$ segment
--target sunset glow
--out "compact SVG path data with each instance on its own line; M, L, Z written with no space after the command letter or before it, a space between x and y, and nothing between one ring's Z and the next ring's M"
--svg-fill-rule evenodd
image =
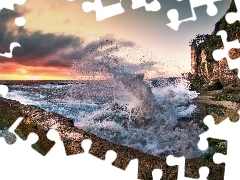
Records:
M0 53L9 52L9 42L16 41L20 43L21 47L13 49L13 59L7 59L0 56L0 80L60 80L83 79L88 79L92 78L85 74L80 75L72 73L72 67L75 60L81 65L83 57L92 60L96 57L100 59L99 49L105 48L109 46L110 49L118 48L119 54L124 56L125 64L129 64L130 67L141 66L145 63L154 61L156 64L143 70L148 78L159 77L163 75L170 76L178 76L182 73L189 72L191 64L189 42L197 34L204 34L212 31L214 23L223 15L221 13L213 17L208 17L203 13L198 15L198 22L189 22L189 24L181 26L177 33L165 25L170 22L165 13L170 7L169 1L163 2L161 11L152 13L146 12L144 8L140 8L136 10L129 10L122 14L102 21L96 21L95 12L86 13L82 9L83 0L69 2L65 0L44 0L38 1L36 0L27 1L23 6L17 6L16 11L22 15L26 19L26 23L23 28L17 28L14 22L15 16L11 11L3 10L0 13L3 13L0 25L0 34L2 35L0 45ZM217 2L220 4L219 8L219 12L225 12L224 8L228 8L230 2ZM180 15L188 17L189 13L184 6L180 6L185 12ZM112 38L115 42L110 46L105 41ZM106 0L104 5L109 5L114 2ZM97 79L105 79L102 75L98 73ZM131 3L127 2L124 7L131 7ZM205 26L201 27L201 21L204 21ZM137 71L133 69L134 73L140 73L142 70ZM95 57L88 56L93 53ZM124 54L124 50L129 52Z
M29 66L25 66L14 63L4 63L0 65L0 80L68 80L72 79L72 77L68 71L70 70L66 68L43 67L39 66L40 67ZM65 73L63 76L62 72L66 72Z

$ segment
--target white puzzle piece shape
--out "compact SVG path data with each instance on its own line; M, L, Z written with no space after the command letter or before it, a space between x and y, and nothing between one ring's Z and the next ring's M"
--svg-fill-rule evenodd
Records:
M236 22L236 21L240 21L240 1L238 0L234 0L235 4L237 8L237 12L231 12L227 13L225 19L226 17L226 21L229 23L227 24L232 24Z
M90 148L92 143L91 140L85 140L81 142L84 153L67 156L66 162L67 160L68 164L78 164L75 162L89 162L89 163L81 164L81 166L71 166L71 170L68 171L72 173L67 177L70 179L76 179L77 176L79 176L79 170L83 168L87 169L87 171L81 171L81 177L87 177L86 180L91 179L99 179L99 177L104 177L104 180L109 180L116 179L123 180L121 179L137 180L138 172L138 161L137 159L131 160L125 171L118 168L112 165L117 156L116 152L115 152L111 150L107 152L105 156L105 160L101 160L90 154L89 153Z
M6 8L4 9L14 10L14 4L22 5L27 1L25 0L8 0L6 1L1 1L0 4L0 10Z
M195 8L205 5L207 5L207 14L210 16L215 16L218 12L218 10L215 4L214 3L218 1L223 1L221 0L190 0L191 9L192 15L193 16L182 20L179 20L179 14L177 10L176 9L172 9L168 11L167 15L170 21L171 22L167 24L169 27L176 31L179 29L180 24L184 23L182 22L192 21L196 21L197 19L196 13L195 12Z
M6 97L9 90L7 86L5 85L0 85L0 95L3 95L1 96L5 98Z
M175 157L171 155L169 155L166 159L166 161L169 166L173 166L177 165L178 167L178 173L177 180L196 180L196 179L185 177L185 157ZM200 178L197 180L207 180L207 179L209 172L209 168L207 167L201 167L199 170Z
M0 162L1 176L11 180L17 179L21 179L30 180L35 179L39 180L44 179L77 179L92 180L99 179L110 180L115 179L120 180L124 179L133 180L137 180L138 164L138 160L132 160L129 164L125 171L112 166L112 162L116 159L116 153L113 151L109 151L106 155L106 160L102 160L95 157L88 153L88 152L92 143L88 140L83 141L83 145L84 153L70 156L66 156L63 144L56 130L50 129L47 135L48 138L55 141L55 144L49 153L45 157L37 152L32 150L31 145L35 143L38 139L37 135L33 133L29 134L27 141L22 140L21 138L17 137L17 142L12 145L7 145L2 137L0 140L0 157L2 164ZM18 118L15 122L9 129L12 134L16 128L22 120L24 118ZM84 163L79 163L83 161Z
M1 1L0 4L0 12L3 8L4 9L14 10L14 4L22 5L27 1L25 0L8 0L6 1ZM12 58L13 57L12 53L14 48L17 47L21 47L21 45L17 42L12 42L10 45L9 50L10 48L10 52L0 53L0 57L1 56L8 58ZM24 17L17 17L15 20L15 24L18 26L24 26L26 22L26 21Z
M157 1L159 0L154 0L150 3L147 3L146 0L132 0L132 9L139 9L137 8L145 7L145 10L148 11L154 11L152 12L159 11L161 8L161 4Z
M152 172L152 174L153 180L160 180L162 177L163 173L161 169L154 169Z
M13 53L13 49L16 47L21 47L19 43L15 42L14 42L10 44L10 52L0 53L0 57L1 56L8 58L12 58L13 56L12 51Z
M224 47L223 49L214 50L212 54L213 58L217 61L222 60L220 59L226 58L228 63L229 68L230 70L237 69L238 69L238 76L240 79L240 57L234 60L229 57L229 50L234 49L232 48L239 49L240 47L240 45L239 40L235 40L230 42L227 41L227 32L224 30L222 30L217 33L218 36L222 36L221 37Z
M107 19L107 18L122 14L123 12L124 14L124 9L122 8L121 1L118 3L104 7L101 0L96 0L93 2L85 2L82 4L82 8L84 12L88 12L95 11L96 13L96 19L97 21L101 21Z
M228 118L221 122L220 124L216 125L212 116L208 115L210 116L208 116L204 118L204 123L208 126L209 130L200 135L200 140L198 144L198 145L200 149L207 149L208 147L208 143L207 139L209 138L213 138L223 140L227 140L227 155L223 155L218 153L214 155L213 159L215 163L219 164L224 162L225 163L225 167L224 180L227 180L236 179L240 177L239 167L240 151L239 138L240 140L240 121L235 122L231 122ZM239 112L239 116L240 114L240 110Z

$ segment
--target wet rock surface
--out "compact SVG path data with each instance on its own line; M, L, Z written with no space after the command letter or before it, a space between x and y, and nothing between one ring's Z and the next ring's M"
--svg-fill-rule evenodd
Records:
M100 159L105 159L105 153L109 150L114 150L117 154L117 160L113 163L117 168L125 169L130 161L133 159L138 158L139 162L139 166L138 177L145 180L152 179L152 172L155 168L159 168L163 170L163 180L172 180L177 179L177 173L178 171L177 166L171 167L167 166L165 157L158 157L138 151L132 148L112 143L98 137L93 134L84 131L73 126L73 121L55 113L47 112L37 107L33 106L23 105L16 101L0 98L0 128L2 131L5 127L9 127L19 117L25 117L16 130L16 133L25 140L30 132L36 132L39 136L39 141L34 146L35 149L44 155L51 149L54 144L54 142L48 140L46 136L48 130L52 128L58 131L62 140L63 140L67 155L82 153L83 151L80 144L84 139L90 139L93 143L89 152ZM190 159L186 160L186 177L196 178L199 177L198 169L203 166L208 166L210 170L209 180L217 179L219 180L223 180L224 174L224 165L217 165L211 162L205 161L202 157L197 159Z
M218 90L223 88L227 86L231 86L237 89L240 87L240 80L237 75L238 73L237 69L230 70L228 64L227 60L228 59L224 58L219 61L215 61L212 55L213 51L219 49L224 49L224 45L220 36L216 34L221 30L227 31L228 37L228 41L240 40L240 35L239 31L240 23L236 22L232 24L227 23L224 15L217 23L216 21L215 27L211 35L202 35L199 37L204 37L202 42L196 43L199 40L196 38L191 42L195 43L190 44L191 48L191 72L189 78L192 84L192 89L197 90ZM231 49L228 53L229 57L233 60L239 58L240 50L238 49ZM226 13L231 12L237 12L236 6L233 0L230 6Z

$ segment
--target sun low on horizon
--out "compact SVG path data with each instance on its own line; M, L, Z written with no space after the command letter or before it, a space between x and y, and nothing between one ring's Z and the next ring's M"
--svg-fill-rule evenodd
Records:
M178 32L171 29L166 25L169 21L166 15L167 10L172 7L173 1L169 1L162 2L162 9L158 12L146 12L144 8L140 8L132 11L130 2L123 2L123 8L128 8L125 13L107 19L103 21L96 21L96 17L94 12L87 13L83 11L82 6L83 0L76 1L58 0L27 0L25 4L21 6L16 6L15 12L4 9L0 11L0 32L1 36L0 49L0 53L8 52L10 43L16 41L22 45L13 50L13 58L9 59L0 57L0 80L73 80L77 79L86 80L92 77L79 71L73 71L74 63L84 64L86 60L101 59L99 49L108 49L108 52L115 48L114 53L111 52L121 64L131 67L134 73L145 73L149 79L162 76L178 76L182 73L190 72L191 66L191 58L189 42L197 34L203 34L210 33L214 25L229 6L230 0L223 2L219 2L220 13L214 17L206 17L204 13L199 15L199 22L206 20L206 26L202 27L201 23L195 22L190 22L189 25L183 25ZM19 14L23 16L26 20L24 27L17 27L14 23L15 16ZM117 2L116 1L104 0L104 5L109 5ZM181 14L182 18L188 17L190 10ZM98 73L94 78L101 79L107 78ZM110 57L105 55L103 59ZM183 5L178 7L184 9Z
M0 80L71 80L72 78L70 74L66 68L61 68L63 69L51 67L49 68L43 67L25 66L14 63L7 62L0 66L1 71L0 74ZM65 75L64 75L60 72L65 72Z

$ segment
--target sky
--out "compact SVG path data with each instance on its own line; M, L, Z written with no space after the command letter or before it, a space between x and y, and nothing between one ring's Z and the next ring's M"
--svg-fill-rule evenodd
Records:
M134 10L131 7L131 0L122 0L122 6L125 11L123 14L112 17L102 21L96 21L96 16L94 11L87 13L83 11L82 6L84 0L76 0L72 2L65 0L26 0L25 4L21 6L15 6L16 10L14 11L4 9L0 11L0 53L8 52L10 43L14 41L21 43L21 47L16 47L13 51L13 58L9 59L0 56L0 80L58 80L87 79L91 75L88 71L96 71L95 77L99 78L103 78L100 69L101 64L111 55L111 58L118 63L118 67L124 67L126 71L134 73L145 73L146 77L152 78L162 76L177 76L185 72L190 72L190 65L191 65L189 41L194 38L197 34L209 34L214 30L214 25L226 12L230 5L231 0L224 0L215 3L218 8L218 14L213 17L208 16L206 12L206 6L196 8L197 21L193 22L188 22L181 24L178 31L174 31L166 25L170 22L167 16L168 9L177 9L181 20L192 16L189 0L183 0L179 2L176 0L159 0L162 8L157 12L147 12L144 7ZM19 16L23 16L26 20L25 27L19 27L14 24L14 19ZM104 6L110 5L119 2L119 0L101 0Z

